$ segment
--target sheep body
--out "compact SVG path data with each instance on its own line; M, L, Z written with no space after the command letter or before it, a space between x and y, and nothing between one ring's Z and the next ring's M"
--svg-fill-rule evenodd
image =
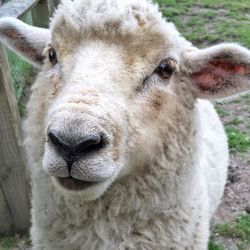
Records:
M50 93L46 90L50 88L51 80L44 81L44 74L42 70L33 88L33 93L28 106L29 114L25 127L27 148L30 162L32 177L32 226L31 233L34 249L41 250L72 249L106 250L115 249L198 249L207 249L207 241L209 233L209 221L217 206L222 195L225 182L228 159L228 154L226 138L222 125L212 105L207 101L198 100L192 119L193 130L195 134L192 147L194 148L193 156L185 162L182 158L179 164L186 164L183 171L169 176L175 179L175 184L168 185L169 179L164 177L165 185L163 190L161 176L167 173L169 166L160 166L167 163L151 163L150 169L159 169L159 173L148 177L147 182L144 181L144 176L131 176L112 185L100 199L87 202L74 195L66 196L55 188L49 175L44 172L41 168L44 151L43 145L44 123L50 101ZM56 14L51 25L55 33L63 32L62 37L77 40L74 33L85 32L87 38L92 36L93 31L114 39L118 34L122 37L130 33L134 36L138 32L132 11L137 11L137 20L148 22L146 30L150 26L155 27L169 37L170 43L181 44L178 46L191 46L176 31L174 25L165 23L155 6L144 1L125 3L131 6L124 21L123 4L109 1L104 5L106 22L102 20L103 16L98 10L102 1L77 1L73 3L66 1ZM60 23L69 24L62 32ZM152 191L147 187L148 182L155 187ZM175 144L175 142L168 139L168 144ZM78 18L72 18L73 14ZM82 27L84 23L88 27ZM179 150L178 146L173 150Z
M162 200L162 194L153 192L148 194L148 189L146 188L147 197L138 198L138 179L128 179L126 183L117 184L110 188L101 200L87 202L79 200L79 197L66 197L53 186L49 176L40 168L43 152L42 143L37 140L37 133L43 133L40 125L42 121L34 119L33 115L43 114L36 105L44 103L44 96L39 93L37 97L34 93L29 104L30 114L30 125L26 126L26 130L35 132L33 139L28 135L27 140L32 147L29 152L37 161L31 160L32 171L32 224L31 235L35 249L91 249L95 250L114 249L182 249L189 245L188 249L207 249L207 241L209 234L209 220L217 207L223 192L226 176L228 160L227 142L223 127L211 103L200 99L197 103L194 121L197 133L196 137L198 150L195 161L188 174L184 172L176 184L176 190L166 189L172 196L167 195L166 200ZM152 178L152 184L157 185L157 175ZM139 191L143 195L143 185ZM159 178L163 175L160 171Z

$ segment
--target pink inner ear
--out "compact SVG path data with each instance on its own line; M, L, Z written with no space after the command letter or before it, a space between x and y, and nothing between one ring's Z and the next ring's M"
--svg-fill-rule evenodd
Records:
M192 74L191 77L193 78L194 82L199 89L204 90L211 90L219 87L216 85L221 85L231 78L232 75L240 76L244 76L245 75L250 74L250 66L242 64L234 64L228 61L217 60L215 61L216 60L209 62L209 63L206 68L205 68L198 72Z

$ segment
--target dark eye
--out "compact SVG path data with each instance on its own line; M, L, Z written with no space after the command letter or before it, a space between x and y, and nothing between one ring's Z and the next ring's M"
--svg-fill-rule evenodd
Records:
M164 79L168 79L171 78L172 75L176 69L176 62L172 59L171 58L169 59L163 60L155 70L155 73L159 75L160 77Z
M50 48L48 52L49 59L52 64L53 65L57 64L58 61L56 52L54 48Z

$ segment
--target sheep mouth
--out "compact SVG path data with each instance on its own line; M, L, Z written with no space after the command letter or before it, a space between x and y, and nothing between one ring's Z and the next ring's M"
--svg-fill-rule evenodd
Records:
M80 191L87 188L91 187L98 184L98 182L89 182L76 179L72 177L58 177L56 178L60 185L66 189L72 191Z

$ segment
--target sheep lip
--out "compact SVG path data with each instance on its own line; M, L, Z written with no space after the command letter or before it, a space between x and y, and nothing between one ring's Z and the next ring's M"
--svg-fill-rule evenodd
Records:
M91 182L83 181L70 177L58 177L56 178L60 185L66 189L70 190L71 191L80 191L84 189L88 188L97 184L99 183L97 182Z

